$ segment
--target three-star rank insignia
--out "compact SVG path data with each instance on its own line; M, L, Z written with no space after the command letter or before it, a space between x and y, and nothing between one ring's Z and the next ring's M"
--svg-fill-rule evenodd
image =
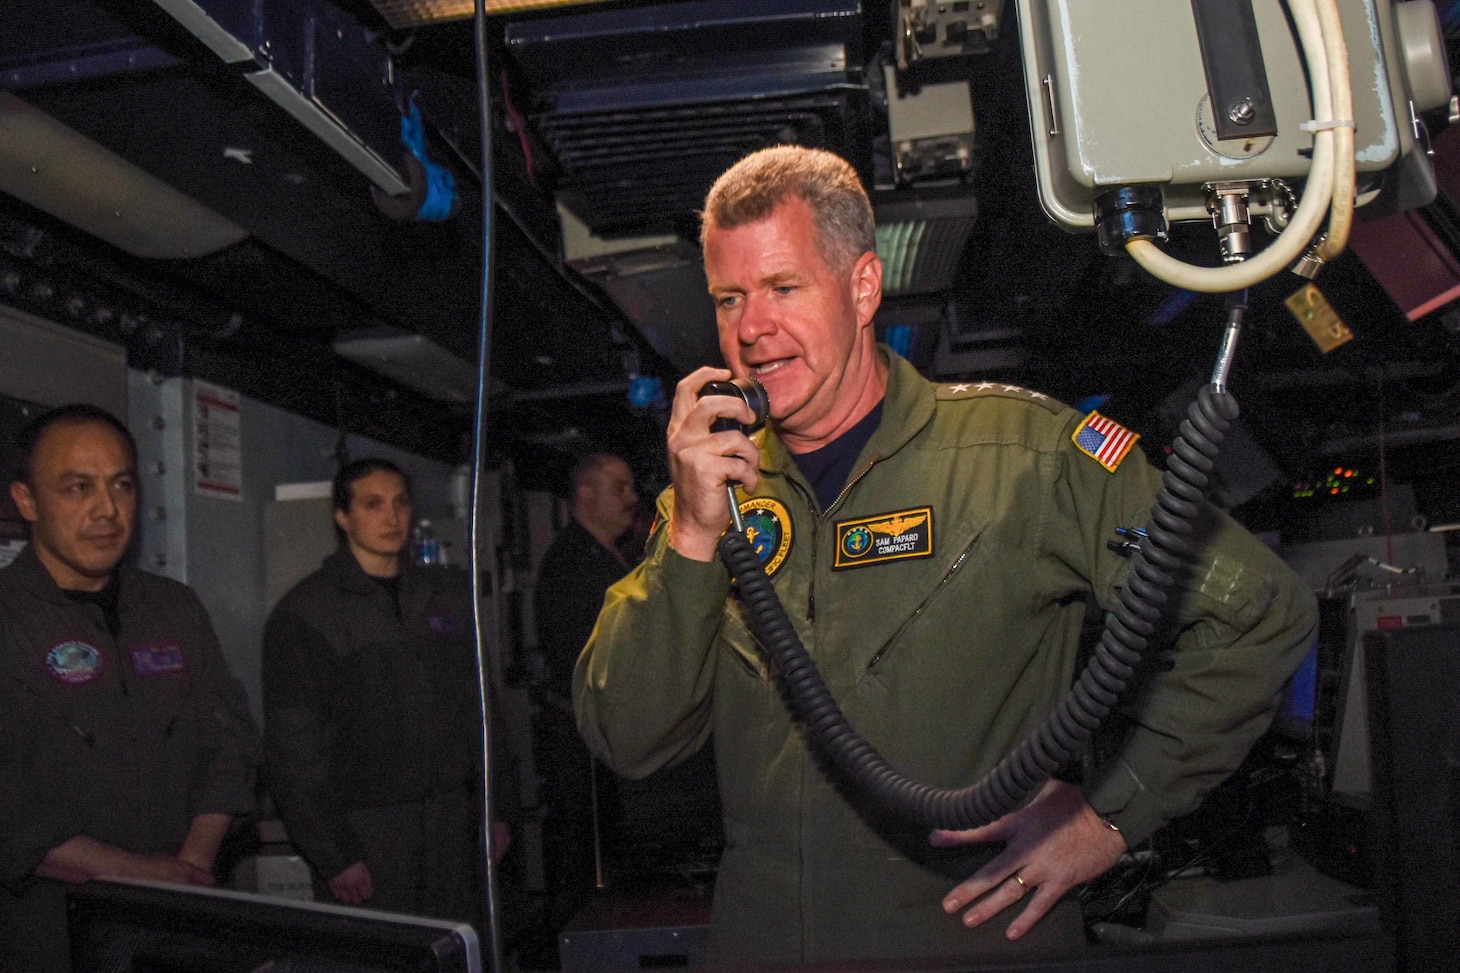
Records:
M1059 412L1063 407L1062 403L1046 394L1012 384L987 381L974 382L946 383L936 386L936 398L941 401L949 401L984 398L990 397L1016 400L1041 406L1052 412Z

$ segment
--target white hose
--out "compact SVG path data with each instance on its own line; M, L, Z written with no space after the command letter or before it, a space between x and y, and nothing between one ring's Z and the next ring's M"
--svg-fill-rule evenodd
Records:
M1260 253L1241 263L1216 268L1195 266L1171 257L1149 240L1136 238L1126 243L1127 252L1148 272L1173 286L1194 292L1223 293L1249 288L1283 270L1299 256L1317 232L1333 198L1335 181L1344 167L1335 163L1336 140L1334 128L1321 128L1315 132L1312 161L1306 186L1299 204L1287 228ZM1312 85L1315 119L1320 124L1333 121L1335 104L1330 66L1330 46L1317 10L1317 3L1332 5L1335 0L1288 0ZM1341 75L1347 93L1346 50L1339 48L1334 56L1346 59ZM1348 141L1348 177L1352 186L1352 136ZM1351 213L1352 188L1347 198ZM1331 11L1336 23L1336 7ZM1342 228L1346 238L1347 221Z
M1330 214L1326 238L1318 254L1323 261L1337 256L1345 248L1351 227L1355 202L1355 167L1354 148L1356 134L1354 128L1345 125L1334 129L1335 170ZM1317 12L1324 38L1333 103L1333 114L1337 119L1352 120L1354 115L1347 49L1336 0L1318 0Z

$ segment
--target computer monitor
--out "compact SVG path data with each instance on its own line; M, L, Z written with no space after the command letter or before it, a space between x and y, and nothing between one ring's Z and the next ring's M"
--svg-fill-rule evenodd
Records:
M481 973L482 961L477 935L470 925L306 901L271 898L248 893L147 882L96 881L68 890L67 909L74 973L391 973Z

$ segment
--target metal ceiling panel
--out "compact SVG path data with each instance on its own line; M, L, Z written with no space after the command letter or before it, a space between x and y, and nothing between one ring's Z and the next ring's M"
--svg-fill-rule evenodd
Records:
M833 148L851 155L860 168L870 170L866 131L867 95L861 76L864 23L860 4L851 0L780 0L750 5L722 0L701 1L558 17L507 25L507 48L534 90L529 114L534 128L548 143L560 171L559 194L596 235L692 231L692 217L713 179L739 157L765 145L790 142Z
M791 77L834 74L861 63L862 5L856 0L762 0L753 4L732 0L695 0L687 2L530 20L508 24L504 35L509 50L535 86L554 90L559 96L576 89L600 91L635 86L646 80Z
M560 195L594 232L603 235L681 230L693 236L693 219L714 179L743 155L771 144L790 143L832 148L856 143L861 128L862 100L850 92L818 92L782 98L732 101L570 115L545 114L536 123L554 151L564 172Z

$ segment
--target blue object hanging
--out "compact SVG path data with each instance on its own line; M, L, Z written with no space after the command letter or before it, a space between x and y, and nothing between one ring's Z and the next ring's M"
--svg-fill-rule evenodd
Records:
M425 221L443 221L451 216L457 201L454 177L450 171L430 160L427 154L424 124L418 107L413 100L407 111L402 117L401 138L407 148L423 166L427 177L426 194L416 214L418 219Z

